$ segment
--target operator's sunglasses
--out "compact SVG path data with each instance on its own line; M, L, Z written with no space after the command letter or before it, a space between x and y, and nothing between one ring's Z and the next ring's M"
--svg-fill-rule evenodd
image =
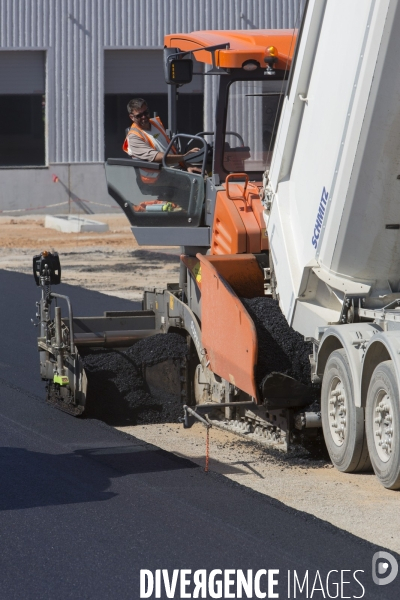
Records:
M149 110L146 110L142 112L135 115L133 115L135 119L139 119L145 116L149 116Z

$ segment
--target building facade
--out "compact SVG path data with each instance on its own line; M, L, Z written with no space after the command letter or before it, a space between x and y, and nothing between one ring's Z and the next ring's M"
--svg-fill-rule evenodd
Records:
M239 29L292 28L297 26L305 0L0 0L0 210L34 209L43 212L39 207L53 205L45 212L107 211L112 202L107 193L104 175L104 159L120 155L125 129L130 125L126 110L127 99L136 96L146 96L152 109L166 122L167 90L163 75L162 56L164 34L208 29ZM182 91L179 100L179 130L191 133L213 129L213 100L216 77L194 76L192 84Z

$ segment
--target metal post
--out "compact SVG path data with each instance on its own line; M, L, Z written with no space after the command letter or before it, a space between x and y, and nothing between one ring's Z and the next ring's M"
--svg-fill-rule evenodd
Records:
M179 286L182 291L183 296L182 297L184 302L186 297L187 299L187 268L185 264L181 261L180 262L179 284ZM185 254L185 251L183 246L181 246L181 254Z
M71 303L69 298L70 297L52 292L50 293L51 297L64 299L67 303L69 316L69 320L70 342L70 350L72 356L75 352L74 338L73 321L73 316Z
M171 135L177 132L177 86L172 84L168 85L168 127L171 133Z
M232 384L226 381L225 384L225 402L229 403L233 403L234 397ZM225 409L225 418L229 420L233 419L233 412L234 408L231 406L227 406Z
M61 307L55 307L55 319L54 317L55 330L56 346L58 350L57 355L57 367L58 375L60 376L64 375L63 368L63 360L62 343L61 320Z
M186 428L189 428L189 425L187 421L187 414L189 414L194 418L201 422L207 429L211 427L212 425L205 418L201 416L194 410L185 404L183 407L185 415L185 422Z

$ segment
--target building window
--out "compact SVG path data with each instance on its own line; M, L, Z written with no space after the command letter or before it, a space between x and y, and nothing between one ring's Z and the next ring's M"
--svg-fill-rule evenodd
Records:
M42 51L0 50L0 167L25 166L45 166L45 69L46 53Z
M45 96L41 94L25 94L17 95L11 94L9 95L0 95L0 113L4 118L0 119L0 166L4 167L13 166L45 166Z

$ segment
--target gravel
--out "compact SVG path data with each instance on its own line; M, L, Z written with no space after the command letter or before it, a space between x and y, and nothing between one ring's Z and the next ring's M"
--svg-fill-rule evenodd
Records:
M187 348L186 339L178 334L170 334L160 334L141 340L126 350L95 349L81 353L82 360L88 379L88 391L87 408L88 416L102 419L109 423L125 421L136 424L176 422L183 414L181 397L177 394L169 393L163 390L150 390L143 377L143 368L165 362L165 371L171 369L171 358L178 368L181 361L187 356Z
M267 298L258 297L250 299L241 299L255 324L257 332L259 349L258 354L258 363L256 369L256 382L261 387L266 376L274 372L282 373L290 376L307 386L311 386L311 368L309 356L312 352L312 344L305 341L303 336L290 327L280 309L277 301Z

